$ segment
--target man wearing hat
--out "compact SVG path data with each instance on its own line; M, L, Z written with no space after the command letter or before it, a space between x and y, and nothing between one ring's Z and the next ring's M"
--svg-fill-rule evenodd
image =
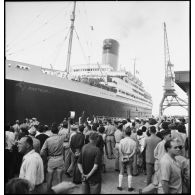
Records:
M78 167L80 171L82 178L82 190L83 194L100 194L101 192L101 154L100 150L96 145L98 138L98 133L93 131L93 132L90 133L89 138L89 143L83 146L81 153L78 160Z

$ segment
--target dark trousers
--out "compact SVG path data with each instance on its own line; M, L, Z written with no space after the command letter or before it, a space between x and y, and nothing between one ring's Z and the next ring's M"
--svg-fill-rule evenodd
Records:
M146 152L145 147L142 153L143 157L143 170L146 171L146 164L145 157L146 155L145 154Z
M78 158L76 158L75 167L74 165L73 172L73 183L77 184L81 184L82 182L81 174L78 168L77 162L78 160Z
M11 150L5 149L5 183L9 181L8 180L12 178L13 176L14 178L13 159L13 152L9 151Z
M101 182L97 183L92 183L88 181L84 181L86 182L82 182L82 193L85 194L100 194L101 192Z
M134 176L138 175L137 162L137 152L135 152L135 154L133 156L132 171L132 175L136 175Z
M71 164L70 165L66 172L67 172L72 175L74 170L74 168L76 164L76 159L74 154L71 150L70 152Z
M112 158L112 156L114 156L113 152L115 145L115 139L113 135L111 136L107 136L106 138L106 142L107 154L108 158Z
M152 181L152 176L154 173L154 164L152 163L146 163L147 179L147 185L149 185Z
M24 154L18 152L18 149L16 145L14 145L12 149L13 149L13 156L12 163L14 166L14 175L17 175L18 176L20 172L20 169L21 167Z
M69 147L64 147L64 154L63 152L64 156L64 159L65 167L64 171L66 172L68 169L71 163L71 152Z

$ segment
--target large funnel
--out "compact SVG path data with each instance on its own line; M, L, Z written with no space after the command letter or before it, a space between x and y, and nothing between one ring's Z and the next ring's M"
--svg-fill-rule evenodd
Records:
M103 48L102 59L102 63L104 64L108 64L113 67L113 70L116 71L118 67L118 56L119 44L116 40L112 39L105 39L103 43Z

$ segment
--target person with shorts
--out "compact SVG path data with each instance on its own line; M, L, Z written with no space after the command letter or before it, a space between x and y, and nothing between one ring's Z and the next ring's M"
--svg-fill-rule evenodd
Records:
M54 171L56 170L57 172L57 183L63 182L62 181L62 172L64 169L63 150L63 144L66 137L65 135L58 135L58 127L56 124L52 124L52 127L51 132L54 134L46 140L42 148L40 153L42 157L47 157L48 161L47 166L48 175L47 180L47 188L50 189L52 184Z
M131 128L128 126L125 130L125 138L121 139L119 145L119 161L120 165L119 182L119 186L116 188L121 191L122 189L122 183L124 172L125 167L126 167L128 175L128 191L133 191L134 189L132 186L132 173L133 157L135 153L136 149L136 142L130 137L131 135Z

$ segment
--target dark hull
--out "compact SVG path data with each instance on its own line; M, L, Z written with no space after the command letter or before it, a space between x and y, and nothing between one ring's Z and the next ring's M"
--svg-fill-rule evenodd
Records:
M76 120L80 116L83 111L85 111L87 116L91 117L94 115L99 116L122 117L126 118L128 117L133 118L137 116L139 117L150 116L152 111L148 109L148 110L119 102L111 100L101 98L78 93L59 89L38 85L10 80L6 80L5 90L6 94L5 98L6 108L5 106L6 119L5 117L6 122L12 122L16 120L16 119L23 120L27 117L28 118L36 117L40 121L47 124L53 122L61 122L64 117L68 117L69 111L76 111Z

